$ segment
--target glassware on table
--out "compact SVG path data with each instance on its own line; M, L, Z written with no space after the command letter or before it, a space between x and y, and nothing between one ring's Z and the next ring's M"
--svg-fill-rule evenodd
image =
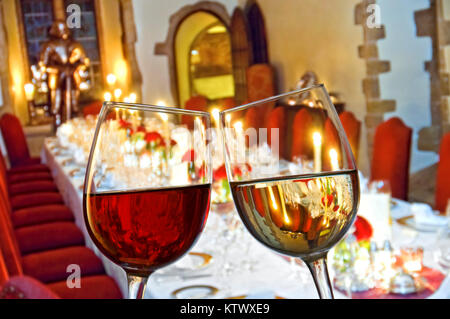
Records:
M210 118L208 113L173 108L136 104L105 102L99 116L86 171L84 191L84 214L86 226L92 240L102 253L126 271L129 289L129 298L143 298L148 278L154 271L172 263L184 255L194 244L204 227L209 209L212 177L209 136ZM182 117L192 118L194 125L192 129L174 123Z
M450 227L445 227L438 231L436 242L434 249L434 257L440 269L446 274L450 274Z
M346 136L335 109L323 85L318 85L313 87L295 91L220 112L227 173L236 207L245 226L258 241L279 253L302 259L312 273L320 298L333 298L326 262L327 253L347 232L355 219L359 201L359 185L357 168ZM299 107L307 110L307 115L298 112L293 124L288 115L293 109L286 101L286 99L309 95L310 104ZM281 108L286 115L285 119L272 126L270 131L264 128L271 115L275 107ZM299 155L302 159L302 167L294 165ZM288 143L293 147L279 147ZM305 161L309 161L312 165L305 165Z

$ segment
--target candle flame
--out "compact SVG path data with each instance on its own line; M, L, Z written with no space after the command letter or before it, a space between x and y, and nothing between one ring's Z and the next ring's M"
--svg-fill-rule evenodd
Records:
M117 99L119 99L122 94L122 90L119 88L118 88L114 90L114 97Z
M217 108L213 108L211 111L212 116L215 122L218 123L219 123L219 116L220 110Z
M235 122L233 126L234 126L235 130L238 132L242 132L243 130L243 125L241 121L236 121L238 122Z
M111 101L112 97L112 94L109 92L105 92L104 95L104 101Z
M320 133L318 132L314 132L313 135L313 140L314 146L320 146L322 143L322 137Z
M35 88L34 84L30 83L26 83L24 86L24 87L26 98L29 102L30 101L34 99Z
M338 155L337 151L333 148L331 149L330 149L329 153L331 164L332 169L334 170L338 170L339 168Z
M136 103L137 99L137 95L135 93L131 93L129 96L130 103Z
M117 79L115 75L110 73L111 74L108 74L106 78L107 82L109 85L113 85L115 84Z

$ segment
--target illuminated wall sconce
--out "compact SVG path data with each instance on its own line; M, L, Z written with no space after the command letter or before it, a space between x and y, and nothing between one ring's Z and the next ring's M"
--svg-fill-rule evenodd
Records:
M25 96L28 103L28 110L29 118L30 122L33 122L34 117L36 116L35 109L34 101L35 91L35 87L33 83L26 83L24 86Z

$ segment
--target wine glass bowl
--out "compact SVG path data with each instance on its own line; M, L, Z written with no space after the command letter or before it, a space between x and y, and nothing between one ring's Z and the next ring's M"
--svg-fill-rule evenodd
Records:
M343 238L355 219L359 201L359 186L358 173L352 152L336 111L323 85L295 91L220 112L227 173L236 207L242 221L253 237L266 246L280 253L293 257L300 257L312 272L320 297L333 297L326 267L326 256L328 251ZM300 106L293 106L288 103L287 99L294 99L302 102ZM275 116L279 116L284 120L276 121Z
M86 172L83 198L85 223L89 234L93 242L104 255L124 269L129 281L129 297L142 297L147 279L153 272L174 262L184 255L195 243L204 227L209 209L212 179L209 135L210 118L208 113L148 105L106 102L99 116ZM193 127L189 128L179 123L181 116L192 118Z

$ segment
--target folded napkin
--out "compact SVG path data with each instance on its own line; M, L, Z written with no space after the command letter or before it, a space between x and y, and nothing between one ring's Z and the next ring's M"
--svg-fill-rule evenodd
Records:
M411 206L411 210L414 216L414 220L416 224L428 225L439 226L444 226L448 223L448 219L446 217L437 215L428 204L420 203L412 203Z

